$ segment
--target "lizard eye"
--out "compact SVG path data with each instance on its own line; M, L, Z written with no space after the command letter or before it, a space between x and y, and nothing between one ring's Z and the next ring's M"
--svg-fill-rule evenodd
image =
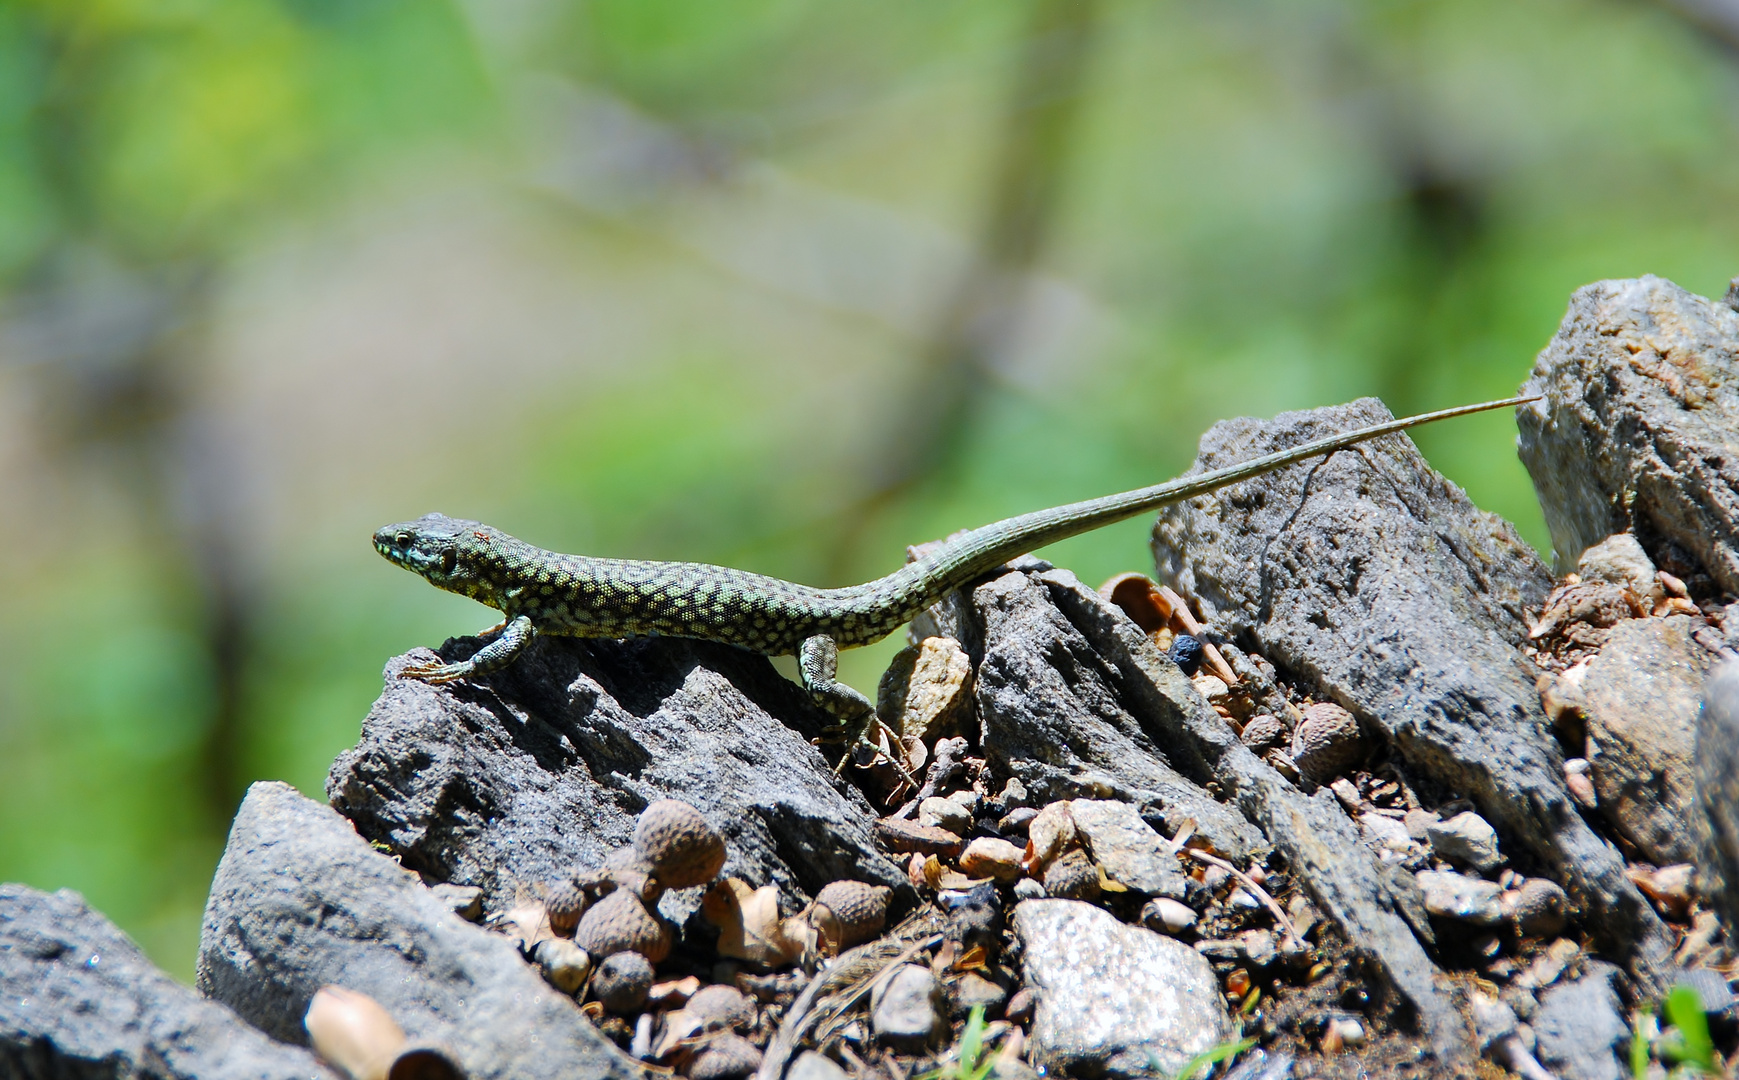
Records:
M443 551L441 558L441 567L444 574L450 575L454 572L456 565L456 551L450 547Z
M401 530L394 536L394 545L401 549L409 548L413 540L412 534L407 530Z

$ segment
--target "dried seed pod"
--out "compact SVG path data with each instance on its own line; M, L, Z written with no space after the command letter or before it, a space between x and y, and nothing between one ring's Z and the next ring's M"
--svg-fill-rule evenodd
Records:
M552 933L563 938L571 937L587 905L587 898L583 890L571 879L552 883L545 902L546 912Z
M671 888L684 888L708 883L720 872L726 859L725 839L710 826L696 809L681 801L665 799L652 802L640 815L635 828L634 849L662 883Z
M746 1039L734 1034L719 1033L697 1047L689 1063L686 1071L691 1080L740 1080L753 1074L760 1068L763 1057L762 1052Z
M597 960L627 951L637 952L654 962L662 961L669 953L672 944L670 929L650 912L639 897L626 889L618 889L588 909L582 917L575 931L574 940Z
M1098 872L1084 851L1078 848L1071 848L1055 858L1045 872L1043 881L1047 893L1053 897L1084 900L1096 899L1100 893L1100 881Z
M591 994L610 1013L625 1014L639 1010L646 1002L654 978L653 967L648 958L636 952L618 952L605 959L597 968L592 979Z
M684 1009L705 1027L716 1029L728 1028L740 1032L753 1027L757 1017L757 1007L748 997L734 987L722 984L714 984L702 988L691 996Z
M1305 777L1316 783L1325 783L1344 772L1362 757L1365 749L1364 739L1357 722L1350 712L1336 704L1326 702L1311 705L1302 710L1302 719L1293 732L1291 757Z
M825 908L838 921L839 948L849 948L875 937L884 928L892 893L890 888L850 880L834 881L821 889L814 900L818 908Z
M1240 737L1243 744L1258 754L1286 745L1289 734L1285 725L1280 719L1270 714L1264 714L1253 717L1245 726Z

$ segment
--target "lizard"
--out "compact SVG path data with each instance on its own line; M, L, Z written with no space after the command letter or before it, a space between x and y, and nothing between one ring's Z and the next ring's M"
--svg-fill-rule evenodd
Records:
M452 663L416 663L402 669L399 676L438 685L490 674L508 667L539 634L605 638L667 636L723 642L772 656L796 655L801 683L815 704L836 718L853 739L864 734L874 717L874 706L862 693L836 679L838 650L879 641L947 594L1012 559L1039 547L1296 463L1420 425L1535 400L1524 397L1463 406L1402 418L1322 438L1230 466L1133 490L1023 514L955 535L892 573L861 585L823 589L721 566L700 563L643 561L570 555L544 550L483 523L433 514L376 530L372 542L382 556L447 591L470 597L503 613L501 622L478 635L487 643L470 658Z

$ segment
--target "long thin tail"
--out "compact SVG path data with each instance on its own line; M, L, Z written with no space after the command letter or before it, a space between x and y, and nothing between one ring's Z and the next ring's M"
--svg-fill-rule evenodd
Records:
M1316 456L1343 449L1380 436L1438 421L1531 402L1537 397L1517 397L1415 415L1327 437L1227 467L1149 487L1026 514L969 532L937 550L928 573L956 584L1044 545L1165 505L1200 495Z

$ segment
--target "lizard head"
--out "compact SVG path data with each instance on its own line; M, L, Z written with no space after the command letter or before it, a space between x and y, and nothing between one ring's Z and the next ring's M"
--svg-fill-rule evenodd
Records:
M451 518L438 514L428 514L414 521L385 526L374 533L373 542L378 552L390 562L421 575L437 587L490 603L494 584L486 572L490 546L498 534L496 530L477 522Z

